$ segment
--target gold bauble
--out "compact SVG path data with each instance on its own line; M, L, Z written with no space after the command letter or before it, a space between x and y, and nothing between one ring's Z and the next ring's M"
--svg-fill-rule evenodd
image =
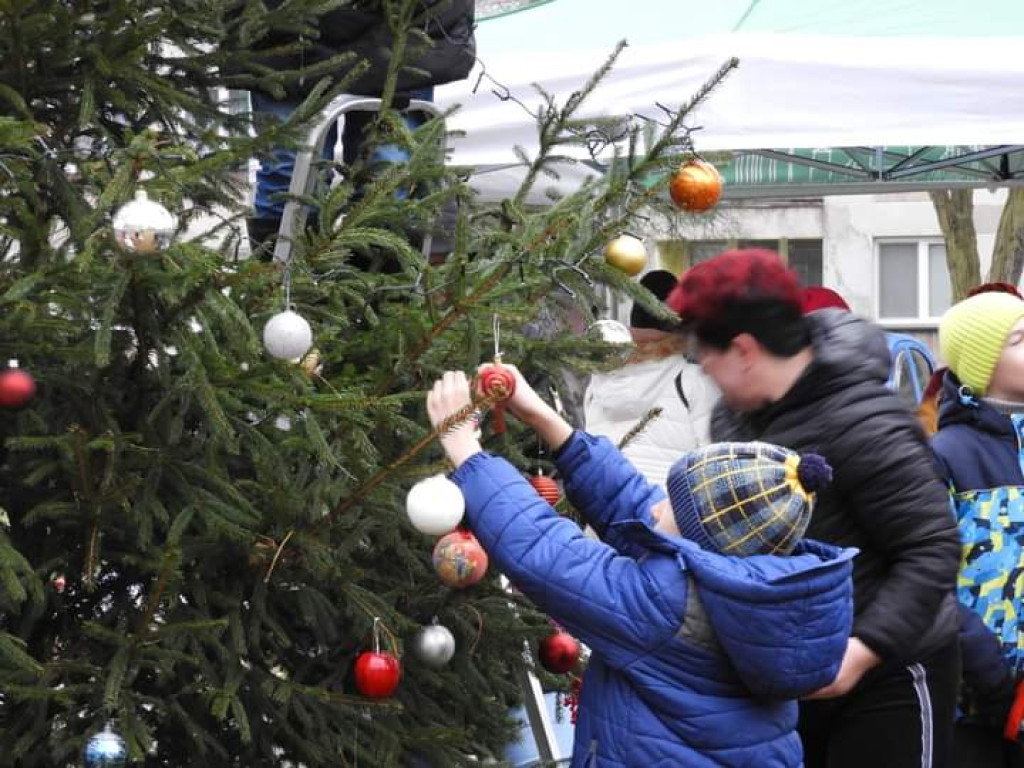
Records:
M607 244L605 251L605 259L608 264L633 277L642 272L647 262L647 252L642 240L630 234L621 234Z
M317 348L313 348L301 359L300 366L305 373L312 376L318 372L318 368L320 364L320 354Z
M703 212L713 207L719 200L722 192L723 180L715 166L703 160L695 159L684 163L671 179L669 191L673 203L681 209L693 212Z

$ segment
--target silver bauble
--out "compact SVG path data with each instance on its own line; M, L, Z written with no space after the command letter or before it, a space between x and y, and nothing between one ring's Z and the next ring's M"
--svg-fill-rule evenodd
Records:
M435 668L443 667L453 658L455 651L455 640L451 632L444 626L437 624L433 624L420 629L413 637L410 642L411 651L415 658L425 665Z
M149 200L145 192L140 190L136 192L135 199L122 206L115 214L113 220L113 229L117 243L123 248L132 252L146 254L164 250L169 246L176 228L176 218L163 206L156 202Z
M121 768L128 765L128 751L123 739L108 726L104 731L93 735L86 744L84 755L84 762L85 768Z
M587 330L587 337L592 340L597 341L601 341L611 344L633 344L633 339L629 329L624 325L616 320L604 319L593 322Z
M299 314L291 310L287 310L272 317L265 326L263 332L263 342L269 354L276 358L284 360L297 360L305 355L310 349L313 343L312 330L308 322Z

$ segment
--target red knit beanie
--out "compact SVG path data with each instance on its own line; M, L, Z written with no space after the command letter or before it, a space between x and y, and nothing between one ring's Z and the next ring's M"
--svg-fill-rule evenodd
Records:
M798 276L786 266L777 253L762 249L750 249L725 252L688 269L665 303L685 321L711 322L732 304L754 301L777 301L799 310L801 306L801 293Z
M802 289L801 303L803 315L819 310L829 308L836 308L848 312L852 311L850 307L840 294L830 288L817 286L810 286Z

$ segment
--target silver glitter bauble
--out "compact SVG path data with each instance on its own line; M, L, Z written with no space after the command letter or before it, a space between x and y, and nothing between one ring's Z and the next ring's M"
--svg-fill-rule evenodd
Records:
M606 319L596 321L587 328L587 337L592 340L597 341L603 341L610 344L633 344L633 339L628 327L615 320Z
M145 192L140 190L136 192L135 199L122 206L115 214L113 220L113 229L117 243L123 248L132 252L144 254L153 253L166 249L170 244L176 228L176 218L163 206L156 202L149 200Z
M92 736L87 743L84 753L84 768L121 768L128 765L128 751L123 739L108 726L105 730Z
M435 668L443 667L453 658L455 651L455 640L451 632L441 624L433 624L424 627L415 634L410 642L410 648L413 656L425 665Z
M272 317L265 326L263 332L263 342L269 354L276 358L284 360L297 360L303 357L310 349L313 343L312 330L309 323L299 314L291 310L287 310Z

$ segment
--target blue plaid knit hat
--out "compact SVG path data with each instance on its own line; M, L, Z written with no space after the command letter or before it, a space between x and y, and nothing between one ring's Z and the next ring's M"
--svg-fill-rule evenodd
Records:
M688 454L674 464L668 474L667 489L677 525L682 535L709 551L738 556L790 553L803 536L809 523L817 491L832 481L832 470L828 463L816 454L799 455L787 449L766 443L716 443Z

